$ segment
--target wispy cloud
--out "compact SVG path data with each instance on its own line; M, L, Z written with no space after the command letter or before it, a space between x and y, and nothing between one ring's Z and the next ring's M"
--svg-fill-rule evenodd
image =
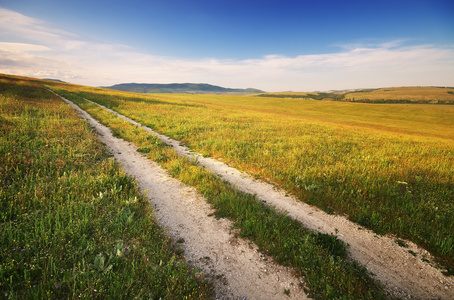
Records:
M0 72L20 75L42 77L54 77L71 82L90 85L107 85L123 82L204 82L231 87L257 87L268 91L287 90L320 90L365 87L375 87L409 85L445 85L454 86L454 47L439 47L432 45L420 45L406 46L406 40L389 41L379 44L357 44L343 45L337 53L306 55L291 57L273 55L243 60L223 60L212 58L193 60L159 56L143 53L124 45L90 42L75 34L57 29L46 22L25 16L16 12L0 8Z
M16 42L37 43L47 45L54 45L60 47L69 41L73 41L79 37L76 34L61 30L44 21L26 16L16 12L9 10L0 7L0 28L2 29L0 32L0 38Z
M52 50L50 48L45 46L32 44L24 43L16 43L0 42L0 47L1 49L10 51L15 52L33 52L48 51Z

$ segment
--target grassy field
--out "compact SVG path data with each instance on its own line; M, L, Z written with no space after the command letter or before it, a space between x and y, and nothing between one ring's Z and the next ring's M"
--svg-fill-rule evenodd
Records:
M237 191L217 176L198 165L196 161L178 156L173 150L153 136L91 103L84 100L85 95L60 89L58 93L77 104L105 125L111 128L116 136L132 142L138 147L138 151L147 154L149 158L159 163L165 168L176 178L186 184L193 186L206 197L216 210L216 216L228 218L232 220L241 237L247 238L258 245L259 249L272 257L279 263L293 267L297 274L304 278L306 292L312 297L318 299L330 299L342 297L353 299L365 298L380 299L384 297L382 287L373 279L365 268L347 258L346 245L333 234L322 234L313 232L303 227L300 223L264 204L254 196Z
M409 239L426 248L437 257L438 261L452 269L454 265L454 168L454 107L449 105L370 104L294 99L200 95L139 95L85 90L82 95L118 111L162 133L183 141L194 150L213 157L220 158L239 168L282 187L303 201L316 205L331 213L344 214L361 225L380 233L394 233L400 238Z
M0 250L0 298L5 299L120 299L159 299L212 298L212 288L179 255L175 254L174 246L154 220L154 214L147 200L139 193L135 183L122 172L117 164L108 158L108 154L86 123L80 120L76 113L59 99L36 82L2 76L0 83Z
M3 232L2 251L8 255L1 259L0 288L12 298L27 295L43 297L48 293L66 298L78 296L107 298L97 293L113 283L122 287L111 292L110 296L147 295L156 290L165 298L180 298L197 295L203 298L211 291L173 252L170 243L149 216L152 212L131 181L111 162L106 161L106 154L84 123L77 120L77 116L37 84L45 84L76 103L114 131L115 135L135 143L139 150L168 169L174 177L197 188L217 210L217 216L230 218L243 236L248 238L283 265L291 265L306 280L308 293L319 299L348 296L355 298L382 298L383 292L362 267L346 259L345 245L334 236L310 232L288 217L264 205L253 196L237 192L226 183L189 160L181 158L154 137L83 100L87 98L109 107L171 137L181 140L194 150L223 160L258 177L279 185L303 201L316 205L331 213L344 214L361 225L382 233L394 233L400 238L407 238L425 247L451 272L454 265L454 142L454 105L432 105L372 104L265 97L198 95L139 95L52 82L14 80L3 77L1 89L2 140L0 144L2 220ZM134 279L130 274L121 274L127 264L143 265L147 247L156 247L163 251L162 260L146 263ZM48 194L36 194L37 186L51 188ZM30 257L32 243L42 252ZM62 222L83 227L63 229ZM25 145L13 147L15 140L24 140ZM14 264L19 254L25 266ZM38 233L43 228L38 238L29 234L31 229ZM33 209L42 198L46 205ZM74 124L81 124L82 130L74 130ZM137 289L144 285L151 286L150 290ZM109 240L104 228L109 228Z

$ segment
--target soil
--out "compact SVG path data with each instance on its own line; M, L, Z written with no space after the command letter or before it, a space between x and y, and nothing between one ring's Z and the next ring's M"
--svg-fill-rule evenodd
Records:
M141 187L147 194L155 208L159 222L168 229L169 235L175 240L185 240L181 245L187 259L193 263L214 279L217 299L307 299L300 287L304 285L301 278L294 277L290 269L278 265L271 259L258 252L254 245L245 240L237 238L230 230L231 223L225 219L217 220L209 215L214 211L194 189L186 186L171 177L156 164L140 155L133 145L113 137L109 129L101 125L70 102L65 100L98 131L100 138L117 160L123 164L123 168L137 180ZM431 263L432 259L428 252L409 241L403 241L408 247L399 246L393 236L379 236L339 215L330 215L313 206L308 205L270 184L257 180L221 162L192 152L180 142L169 138L151 130L132 120L109 110L117 115L157 136L164 142L172 146L177 153L197 159L199 163L222 177L240 190L255 195L263 201L287 213L304 224L308 228L324 233L337 233L338 237L349 245L348 249L350 257L365 266L385 287L389 295L408 299L454 299L454 278L445 276ZM283 290L290 290L290 296L285 295Z

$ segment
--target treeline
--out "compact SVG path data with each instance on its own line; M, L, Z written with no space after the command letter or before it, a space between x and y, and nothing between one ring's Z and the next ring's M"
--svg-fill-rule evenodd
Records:
M321 100L327 99L332 100L342 100L346 97L345 96L344 94L326 93L318 93L316 94L307 94L307 97L312 98L310 99Z
M454 104L454 100L420 100L398 99L363 99L347 98L343 101L349 102L364 103L386 104Z
M354 98L356 97L346 98L345 96L353 92L350 92L346 94L327 93L307 94L260 94L256 96L261 97L285 98L296 99L302 99L325 100L338 101L349 102L364 103L387 104L454 104L454 100L444 100L434 99L422 100L400 99L382 99Z
M281 98L291 98L300 99L304 99L309 98L305 95L289 94L260 94L255 96L260 97L264 97Z
M323 100L327 99L328 100L342 100L345 98L345 94L326 93L319 93L315 94L306 94L302 95L294 94L260 94L256 96L261 97L265 97L282 98L303 99Z

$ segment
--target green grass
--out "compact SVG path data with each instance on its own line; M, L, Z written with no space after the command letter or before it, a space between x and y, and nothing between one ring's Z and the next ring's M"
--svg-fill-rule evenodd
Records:
M308 232L297 223L265 206L252 196L239 193L217 178L189 161L180 158L157 139L82 100L83 97L94 100L160 132L182 141L196 151L215 158L222 158L231 165L279 185L302 200L318 206L331 213L345 214L357 222L380 233L394 233L399 238L409 239L428 249L451 273L454 266L454 201L453 197L454 166L454 107L445 105L379 105L290 99L194 95L138 95L53 83L53 87L67 90L66 95L113 129L116 135L135 142L141 151L170 170L175 177L198 188L218 210L217 216L231 218L242 235L252 240L265 252L274 256L280 263L293 266L297 272L306 278L311 295L318 298L340 297L347 294L357 298L380 298L381 292L368 278L364 270L343 257L343 246L335 237Z
M305 202L316 205L330 213L345 214L352 220L381 234L392 233L399 237L411 240L429 250L444 267L454 269L454 146L454 107L446 105L382 105L270 98L193 95L163 95L159 97L115 93L85 89L83 96L96 101L162 133L181 140L193 150L215 158L222 158L233 166L279 185Z
M212 289L199 274L184 262L175 252L171 242L154 220L154 213L134 182L121 171L116 163L108 158L108 154L86 123L80 120L74 111L56 97L35 83L15 78L1 77L0 82L0 250L0 294L3 299L81 298L86 299L157 299L212 298Z
M310 296L319 299L330 299L339 297L356 298L365 298L370 297L376 299L383 298L383 293L380 286L370 277L366 269L347 259L346 254L346 245L334 235L315 233L303 227L300 223L264 204L254 196L239 192L233 188L229 184L189 159L180 157L170 148L153 136L91 103L84 101L81 95L61 90L57 91L77 104L106 126L110 127L117 136L135 143L140 152L148 154L149 158L156 161L169 170L174 177L189 185L196 187L216 209L216 216L221 217L227 217L233 221L241 237L245 237L257 244L261 251L270 255L278 262L284 265L292 266L299 275L303 277L306 284L305 288Z

